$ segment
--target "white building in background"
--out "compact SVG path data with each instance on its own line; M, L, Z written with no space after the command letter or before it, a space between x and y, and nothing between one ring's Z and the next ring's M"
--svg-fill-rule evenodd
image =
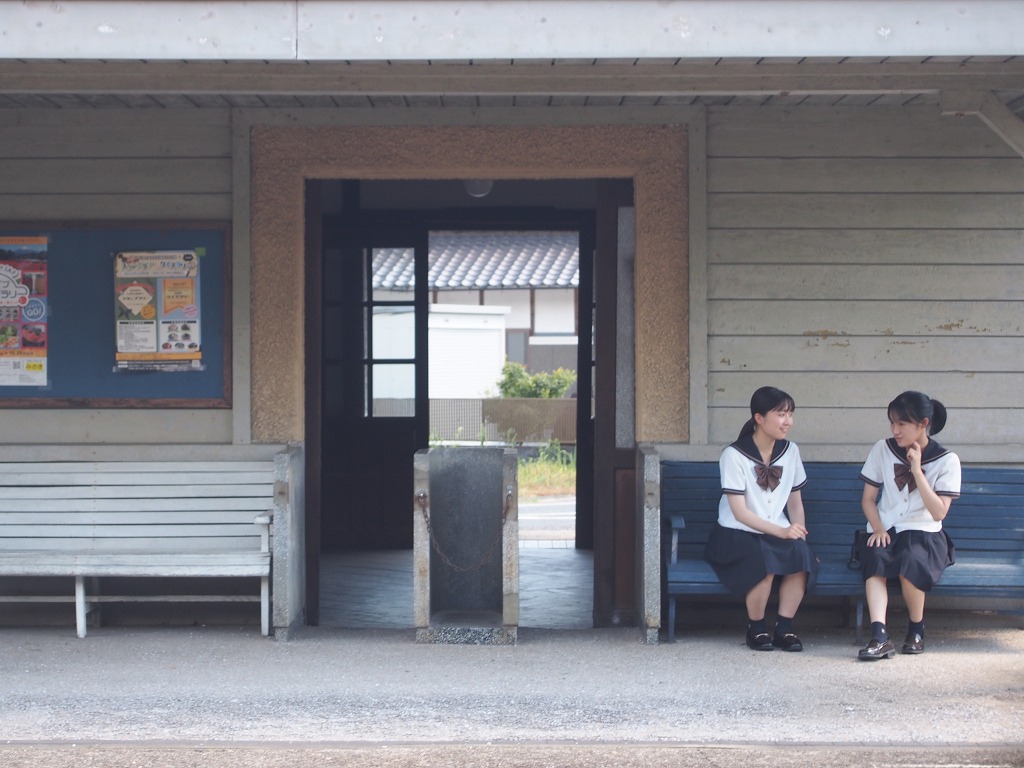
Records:
M506 357L505 336L505 321L510 309L503 306L478 306L447 304L432 304L430 308L428 342L431 351L428 371L430 399L451 398L480 398L496 396Z

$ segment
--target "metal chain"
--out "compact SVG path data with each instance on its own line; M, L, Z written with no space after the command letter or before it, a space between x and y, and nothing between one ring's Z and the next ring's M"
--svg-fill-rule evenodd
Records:
M452 561L441 548L431 525L427 493L422 490L418 490L417 497L422 515L428 531L432 547L447 567L453 571L466 573L478 571L492 558L498 544L502 538L504 526L510 510L513 497L513 486L507 486L501 524L498 533L487 552L477 563L468 566L460 565Z

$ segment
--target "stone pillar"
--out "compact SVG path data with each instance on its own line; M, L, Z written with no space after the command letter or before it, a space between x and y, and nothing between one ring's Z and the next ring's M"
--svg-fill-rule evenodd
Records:
M444 446L416 453L414 469L414 614L418 642L485 644L512 644L516 643L519 612L517 470L516 452L512 449Z

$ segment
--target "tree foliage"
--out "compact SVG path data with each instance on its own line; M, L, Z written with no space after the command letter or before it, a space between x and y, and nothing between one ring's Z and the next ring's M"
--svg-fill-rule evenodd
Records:
M529 373L523 365L515 362L506 362L498 386L501 396L505 398L560 398L570 389L576 380L576 372L561 368L548 372Z

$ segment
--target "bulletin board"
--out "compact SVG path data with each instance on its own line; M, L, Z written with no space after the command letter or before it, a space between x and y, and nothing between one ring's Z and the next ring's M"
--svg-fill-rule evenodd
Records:
M93 223L0 223L0 333L8 348L0 347L0 408L229 408L231 403L231 311L229 223L225 222ZM119 254L194 254L202 280L198 281L188 309L201 312L201 352L190 366L125 365L115 318L115 262ZM11 371L12 366L29 369L21 379ZM161 330L164 345L179 338ZM18 293L16 301L25 308L18 310L10 297Z

